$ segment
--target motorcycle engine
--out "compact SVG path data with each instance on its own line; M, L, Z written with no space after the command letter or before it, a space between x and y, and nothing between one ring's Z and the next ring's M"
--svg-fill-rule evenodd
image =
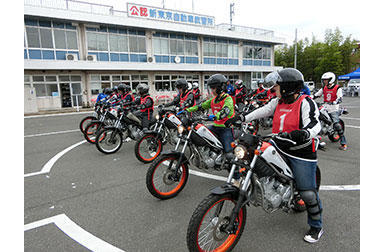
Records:
M217 153L213 151L212 151L207 147L199 147L198 149L201 156L204 164L204 168L208 169L209 168L214 168L215 164L218 165L220 165L222 161L222 157L223 158L221 153Z
M142 136L141 135L140 136L141 132L139 128L135 126L131 125L128 125L128 127L134 139L138 139Z
M273 177L263 177L258 181L260 181L263 187L265 195L264 195L267 202L267 207L270 209L274 209L279 208L283 204L287 204L291 196L291 189L289 185L284 185L278 181Z

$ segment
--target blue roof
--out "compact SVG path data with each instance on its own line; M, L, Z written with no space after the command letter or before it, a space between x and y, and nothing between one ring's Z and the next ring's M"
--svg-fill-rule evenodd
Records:
M341 80L359 79L360 77L360 66L359 68L352 72L348 74L339 76L338 79Z

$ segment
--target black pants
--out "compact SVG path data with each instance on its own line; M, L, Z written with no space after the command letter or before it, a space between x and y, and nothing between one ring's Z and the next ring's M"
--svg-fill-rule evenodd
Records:
M150 120L152 119L153 112L146 112L137 111L133 112L134 115L138 117L141 121L141 122L143 129L145 128L149 129L150 124ZM149 117L148 115L149 113Z

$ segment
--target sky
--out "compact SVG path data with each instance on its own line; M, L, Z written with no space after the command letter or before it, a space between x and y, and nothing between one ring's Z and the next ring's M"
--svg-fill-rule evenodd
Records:
M283 37L289 45L293 44L295 37L295 29L297 29L298 40L303 39L306 37L311 41L313 35L319 41L323 41L326 29L330 29L334 31L337 26L341 31L344 38L351 34L352 39L360 40L360 33L359 16L356 12L361 2L354 0L324 0L320 1L308 0L278 0L268 1L246 0L158 0L134 0L130 1L122 0L93 0L94 3L101 3L114 6L116 10L126 10L126 2L159 7L163 7L163 2L166 9L171 9L192 12L192 1L195 13L215 16L215 24L226 23L230 24L230 3L235 3L235 13L233 17L233 24L238 25L265 29L274 31L275 37Z

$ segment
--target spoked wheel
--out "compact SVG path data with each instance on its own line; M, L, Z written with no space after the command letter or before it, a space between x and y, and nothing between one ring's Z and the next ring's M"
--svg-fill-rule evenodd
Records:
M149 135L145 135L138 140L135 145L135 152L136 158L140 161L144 163L149 163L155 160L160 154L162 150L163 146L162 142L160 138L153 134L147 134Z
M93 116L88 116L84 118L83 118L80 123L79 126L80 129L82 133L84 133L86 126L93 120L97 120L97 118Z
M95 141L98 132L105 127L99 122L90 122L86 127L83 134L85 138L89 143L94 144L96 140Z
M215 195L211 194L207 198L203 200L195 210L190 220L187 233L187 244L190 251L229 251L233 249L239 240L246 224L246 206L242 207L235 221L235 230L232 234L228 234L225 230L229 223L231 213L236 203L236 202L232 195L228 194L222 195Z
M123 137L121 132L119 132L115 129L103 129L97 134L96 139L96 146L99 151L106 154L111 154L116 152L121 148L123 141Z
M176 171L176 165L178 160L178 156L159 156L151 165L147 172L146 179L146 184L149 191L152 195L158 198L163 200L172 198L182 191L187 182L189 173L188 170L188 165L184 163Z

